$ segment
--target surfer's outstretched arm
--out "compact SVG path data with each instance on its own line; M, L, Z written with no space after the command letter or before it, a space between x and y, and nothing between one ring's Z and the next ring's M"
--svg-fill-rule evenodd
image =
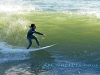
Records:
M36 34L43 35L43 37L46 37L46 35L42 33L35 31Z
M41 35L42 35L44 34L36 31L34 33Z

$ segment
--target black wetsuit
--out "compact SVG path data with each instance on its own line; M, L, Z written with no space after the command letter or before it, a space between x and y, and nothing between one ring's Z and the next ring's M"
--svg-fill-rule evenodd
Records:
M27 34L27 38L29 42L29 44L27 48L28 50L32 44L32 39L34 39L39 47L40 45L38 40L33 34L35 33L40 35L44 35L42 33L35 31L35 29L34 28L30 28L30 29Z

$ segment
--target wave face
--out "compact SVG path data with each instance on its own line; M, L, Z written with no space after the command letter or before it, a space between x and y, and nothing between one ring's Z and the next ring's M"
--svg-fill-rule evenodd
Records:
M84 68L88 68L81 74L95 74L99 73L100 57L99 47L100 41L99 43L100 34L99 36L100 28L99 30L100 19L95 16L96 15L78 14L72 14L64 12L52 12L34 11L35 12L31 11L30 12L26 12L18 13L20 12L12 13L0 13L0 19L1 23L0 28L0 63L5 63L9 62L20 61L29 60L36 64L36 65L41 63L42 62L43 63L41 67L45 69L45 68L48 69L48 67L44 65L49 65L51 68L54 67L53 71L52 72L59 75L68 73L69 74L78 74L84 70ZM48 51L44 51L44 50L34 52L26 51L25 48L27 47L28 43L26 36L29 29L29 27L31 23L35 23L37 26L37 31L39 31L46 34L47 37L44 39L41 38L43 37L35 34L38 38L42 47L43 46L54 44L57 43L57 45L48 49L44 49ZM76 71L73 67L72 71L67 71L65 70L69 68L74 66L72 64L76 65L77 70ZM37 46L34 40L31 48L37 47ZM62 68L65 71L60 73L59 73ZM50 72L47 72L43 75L47 74L50 74L51 71L50 69ZM91 67L84 67L84 65L87 65ZM7 74L11 72L8 69ZM79 69L79 64L82 67L80 68ZM14 74L16 71L17 70L14 70ZM19 66L22 67L23 65ZM91 72L89 71L94 70ZM16 68L16 67L17 66L13 67ZM36 60L34 61L31 60ZM57 64L59 65L54 65ZM91 69L89 68L92 67Z
M100 67L100 46L99 48L100 42L100 34L99 36L100 28L100 20L99 16L100 12L99 7L100 7L99 0L73 0L75 1L69 0L54 0L49 2L49 0L3 0L5 1L0 0L0 66L7 64L9 64L9 66L7 65L2 72L0 72L2 75L20 74L27 75L32 74L30 70L34 71L35 74L37 74L37 68L41 70L41 69L46 71L41 74L44 75L67 75L65 74L72 75L81 75L79 74L86 75L100 75L100 71L99 73ZM45 46L57 43L57 45L47 49L39 51L35 51L31 52L30 50L25 51L28 44L27 37L26 39L27 32L31 23L35 23L37 27L37 31L41 32L46 34L46 38L42 40L42 36L35 34L39 40L41 46ZM38 46L34 40L33 40L32 49ZM0 67L1 71L3 67ZM17 63L17 65L15 64L13 63ZM2 74L3 71L4 74ZM28 60L27 62L25 61Z

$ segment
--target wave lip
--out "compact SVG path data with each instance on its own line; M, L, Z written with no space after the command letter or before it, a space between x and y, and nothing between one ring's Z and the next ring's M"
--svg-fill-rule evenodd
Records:
M7 12L20 11L26 10L27 11L36 10L36 8L33 1L25 0L16 0L18 1L14 0L5 1L7 0L3 1L0 1L0 12Z
M5 12L20 11L24 11L25 10L29 11L33 10L34 12L35 9L36 8L30 5L28 6L21 6L17 5L13 6L14 5L0 5L0 11Z

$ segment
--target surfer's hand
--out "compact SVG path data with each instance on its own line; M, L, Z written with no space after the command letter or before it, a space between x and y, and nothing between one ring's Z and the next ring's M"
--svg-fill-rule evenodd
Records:
M44 35L43 33L43 37L46 37L45 33Z
M43 40L46 36L47 35L43 34L43 38L42 38Z

